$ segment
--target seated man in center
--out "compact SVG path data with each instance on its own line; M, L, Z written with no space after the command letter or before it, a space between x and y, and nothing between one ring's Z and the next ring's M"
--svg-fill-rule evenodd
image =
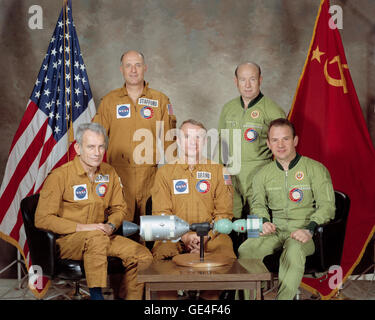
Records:
M176 215L190 224L194 223L213 222L224 218L233 219L233 189L230 177L225 171L223 166L203 157L203 148L206 142L206 129L202 123L190 119L183 122L178 131L177 140L180 158L175 164L166 164L157 171L154 185L151 191L152 199L152 209L153 215L159 215L163 213L167 215ZM200 247L200 237L194 232L189 232L182 236L179 242L166 242L156 241L152 251L155 260L169 259L179 254L186 253L199 253ZM211 230L205 240L205 252L218 254L236 259L231 238L225 234L214 234ZM218 298L218 293L209 296L207 292L205 298Z

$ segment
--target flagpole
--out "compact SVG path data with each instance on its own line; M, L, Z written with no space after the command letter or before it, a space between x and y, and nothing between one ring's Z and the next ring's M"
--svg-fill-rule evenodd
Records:
M68 134L67 155L68 161L70 161L70 154L69 149L70 145L74 140L74 136L72 120L72 89L71 66L70 44L69 35L69 27L66 22L67 18L67 6L68 0L63 0L63 15L64 29L63 33L64 39L63 38L64 46L64 68L65 98L65 103L66 113L67 117L66 122ZM66 75L66 41L65 37L68 33L69 66L69 73L70 77L69 86L70 90L69 101L69 111L67 108L67 94L66 87L67 89L66 80L67 82Z

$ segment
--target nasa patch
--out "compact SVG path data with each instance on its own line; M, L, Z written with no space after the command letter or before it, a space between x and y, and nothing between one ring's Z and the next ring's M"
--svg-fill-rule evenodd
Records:
M146 106L144 107L140 110L140 112L141 116L145 119L151 119L153 117L154 111L151 107Z
M258 135L257 131L252 128L248 128L244 133L244 138L249 142L253 142L257 139Z
M186 179L180 179L176 180L173 180L174 190L174 194L188 194L189 192L188 180Z
M81 185L77 185L73 186L74 200L77 201L84 200L88 199L88 192L86 183Z
M106 183L101 183L96 186L96 192L99 197L104 197L107 191L107 187L108 187Z
M210 185L209 181L205 180L201 180L197 182L196 186L196 190L201 193L207 193L210 189Z
M301 189L297 188L294 188L290 190L289 195L289 199L294 202L301 202L303 198L303 191Z
M131 113L130 104L121 104L116 106L116 113L117 119L125 118L129 118L131 117Z

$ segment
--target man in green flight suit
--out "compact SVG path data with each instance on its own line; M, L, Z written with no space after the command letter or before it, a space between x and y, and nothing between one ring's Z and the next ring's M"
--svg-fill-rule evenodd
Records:
M280 118L271 122L268 131L267 145L275 157L275 161L263 166L254 177L251 187L251 194L250 205L252 214L263 218L263 228L259 238L248 238L239 248L239 258L262 259L279 248L283 248L278 275L279 282L277 300L294 299L304 273L306 256L313 254L315 249L312 236L317 225L325 223L334 217L335 209L335 196L329 172L324 165L312 159L298 154L295 149L298 143L298 138L295 134L294 127L287 119ZM245 297L249 294L245 292Z
M269 98L264 96L259 89L262 82L261 69L257 64L250 62L240 64L236 69L234 81L239 91L240 96L233 99L224 105L220 116L218 129L219 129L220 142L219 146L220 152L220 161L225 165L232 176L234 190L233 209L234 217L240 218L242 214L242 210L249 196L249 189L253 175L264 165L272 160L272 154L266 144L266 139L269 123L273 120L281 117L285 117L285 111Z

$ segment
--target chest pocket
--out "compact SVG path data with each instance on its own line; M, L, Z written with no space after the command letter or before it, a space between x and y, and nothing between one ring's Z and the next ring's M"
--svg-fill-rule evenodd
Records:
M227 119L226 122L226 128L231 129L238 128L239 126L239 122L237 120L233 119Z
M271 210L275 208L280 208L278 207L282 206L285 201L285 196L282 188L280 187L270 187L266 189L266 196L268 201L268 205Z

